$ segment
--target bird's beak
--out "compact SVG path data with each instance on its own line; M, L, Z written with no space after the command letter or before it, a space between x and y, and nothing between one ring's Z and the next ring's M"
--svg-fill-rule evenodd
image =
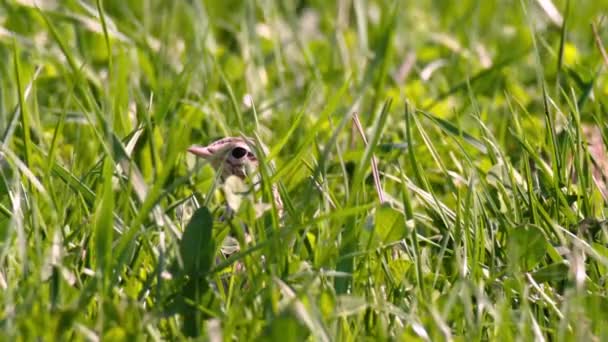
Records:
M199 157L201 157L205 159L209 159L213 154L207 147L203 146L195 145L193 145L188 148L188 152L189 152Z

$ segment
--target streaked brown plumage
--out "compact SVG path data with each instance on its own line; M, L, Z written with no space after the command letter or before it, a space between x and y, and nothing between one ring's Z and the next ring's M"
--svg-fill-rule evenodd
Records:
M206 146L194 145L188 148L189 152L210 162L210 163L216 171L221 172L220 178L224 182L229 176L234 175L242 179L256 174L256 170L258 166L258 161L255 150L255 141L249 138L233 137L227 137L215 141ZM273 184L272 188L273 198L280 218L283 216L283 204L276 185ZM259 149L266 153L267 149L263 146ZM254 178L253 183L258 183Z

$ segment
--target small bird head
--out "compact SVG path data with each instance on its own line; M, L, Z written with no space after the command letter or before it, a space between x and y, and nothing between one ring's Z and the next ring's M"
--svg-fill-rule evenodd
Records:
M253 140L239 137L227 137L215 141L206 146L194 145L188 148L189 152L210 162L210 163L216 171L221 172L221 177L224 181L228 176L233 175L243 179L249 174L253 173L257 167L258 163L253 147L255 144Z
M256 148L261 151L264 155L268 154L268 149L261 143L256 144L255 140L249 138L233 137L227 137L215 141L206 146L194 145L188 148L189 152L208 161L217 172L221 172L220 176L222 181L225 181L229 176L233 175L243 179L253 176L251 180L254 185L259 185L259 174L255 174L258 167L258 160L256 156ZM283 203L277 186L273 183L272 188L272 195L277 211L279 218L283 218ZM269 165L273 165L272 161Z

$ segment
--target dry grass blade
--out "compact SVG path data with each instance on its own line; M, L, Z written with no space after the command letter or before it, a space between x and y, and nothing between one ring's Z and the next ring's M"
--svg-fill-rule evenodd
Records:
M381 184L377 165L377 161L374 153L372 153L371 161L372 173L376 189L380 202L383 203L385 202L384 195ZM366 146L368 145L367 139L365 133L358 117L358 115L355 111L352 116L353 122L357 129L363 141Z
M598 31L597 27L595 23L592 23L591 25L594 37L595 37L595 41L596 45L600 52L603 58L604 63L607 67L608 65L608 54L605 49Z

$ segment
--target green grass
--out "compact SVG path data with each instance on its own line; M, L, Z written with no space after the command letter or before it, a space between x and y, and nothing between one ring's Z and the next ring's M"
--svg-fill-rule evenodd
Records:
M225 1L97 0L38 1L0 0L0 237L0 340L173 340L189 336L205 340L502 340L608 340L607 315L608 237L607 202L592 177L595 160L588 153L584 128L596 125L606 138L608 78L597 40L608 46L608 23L602 16L607 1L399 1L379 0ZM271 183L278 183L287 212L282 224L274 208L256 219L256 207L246 199L232 220L219 221L224 201L212 168L184 152L191 143L206 143L225 135L257 137L270 148L261 169L264 186L258 196L269 203ZM238 239L242 250L226 259L219 251L228 234ZM375 155L385 204L380 202L371 167ZM351 118L357 112L369 144L365 144ZM253 241L246 243L241 229L246 223ZM540 4L554 4L560 19Z

